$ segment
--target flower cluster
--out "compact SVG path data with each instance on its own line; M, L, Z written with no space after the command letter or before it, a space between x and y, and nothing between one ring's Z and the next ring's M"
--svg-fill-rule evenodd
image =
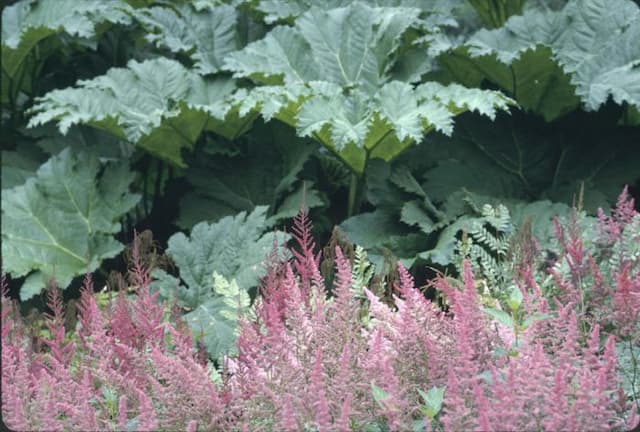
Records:
M405 430L620 430L636 428L640 418L619 380L616 341L637 342L639 277L637 262L626 258L616 266L587 252L576 224L556 225L556 232L563 249L559 259L568 261L568 272L551 271L556 294L549 299L536 281L533 260L525 260L517 266L516 285L508 300L509 310L482 307L471 267L466 261L461 283L453 283L451 278L438 277L432 283L447 299L447 312L425 298L406 269L400 265L391 300L387 303L365 288L363 294L355 291L352 266L339 247L335 247L335 275L332 287L325 286L306 213L302 212L296 219L293 232L298 244L291 261L272 256L252 312L240 323L236 357L226 359L219 372L197 355L187 325L149 290L150 279L133 244L130 283L139 287L131 299L122 290L105 311L97 305L90 278L86 278L79 303L78 327L74 339L65 332L63 303L56 288L50 290L46 323L49 335L40 351L32 347L2 284L2 417L9 428L20 430L296 430L341 431L372 429ZM614 249L629 233L638 217L623 197L613 217L599 216L603 243Z

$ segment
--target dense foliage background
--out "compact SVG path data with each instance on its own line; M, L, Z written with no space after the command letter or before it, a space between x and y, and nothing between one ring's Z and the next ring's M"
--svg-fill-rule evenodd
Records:
M520 1L514 2L438 1L314 2L297 1L40 1L21 1L3 9L2 50L2 265L23 302L37 297L53 274L62 287L79 285L79 275L96 271L100 281L123 264L114 259L135 230L151 229L163 248L174 233L191 231L196 224L266 207L259 231L284 227L304 201L315 221L315 234L325 243L338 225L348 240L364 246L380 270L385 257L396 256L414 270L452 265L456 241L485 203L507 205L516 224L529 215L544 229L551 215L580 195L584 209L593 215L597 207L609 208L625 183L637 195L639 177L640 31L638 6L630 1Z

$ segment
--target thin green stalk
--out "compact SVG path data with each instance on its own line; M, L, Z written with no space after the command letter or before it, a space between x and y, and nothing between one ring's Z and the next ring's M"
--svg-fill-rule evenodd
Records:
M358 192L359 177L356 173L351 173L350 178L349 191L348 196L347 217L351 217L354 213Z

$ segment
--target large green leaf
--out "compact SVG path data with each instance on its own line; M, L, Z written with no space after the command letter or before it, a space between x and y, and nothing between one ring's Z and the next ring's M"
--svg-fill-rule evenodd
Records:
M187 287L179 292L179 297L189 308L195 308L211 294L210 278L214 270L228 279L234 279L245 290L255 286L265 270L265 260L275 244L286 241L287 237L284 233L271 233L263 234L266 228L266 206L257 206L252 213L242 212L234 216L227 216L214 223L201 222L194 226L189 236L179 233L175 234L169 239L167 253L180 270L180 278L185 282Z
M29 276L21 289L21 298L25 300L39 293L44 287L47 278L54 277L61 288L66 287L76 275L95 270L103 259L112 257L122 250L122 245L112 237L120 231L119 219L137 203L139 196L129 193L129 186L134 177L125 163L110 163L102 167L98 159L86 153L74 154L70 149L66 149L40 167L35 176L30 178L21 186L2 190L2 245L3 267L12 277Z
M133 154L136 147L132 144L101 130L83 126L72 126L66 135L62 135L53 124L48 125L25 130L25 134L30 138L34 140L36 145L45 152L50 155L56 155L68 147L77 152L87 151L96 156L103 162L111 161L126 158L130 158ZM20 148L23 144L21 143L16 147Z
M184 314L183 318L189 325L195 338L203 343L208 354L212 359L221 360L224 355L232 355L236 352L235 345L237 338L237 325L240 318L250 313L250 298L246 290L239 287L235 280L229 281L214 271L210 281L212 295L193 310Z
M493 117L497 110L507 109L510 101L499 93L465 88L458 85L443 86L432 82L414 86L410 82L394 81L391 72L406 49L402 37L408 29L420 27L417 17L421 10L401 7L372 7L356 2L346 7L324 11L313 7L297 18L295 27L278 26L263 39L228 57L226 66L237 77L246 77L265 85L242 95L236 103L240 114L259 111L267 121L274 117L296 128L299 136L313 137L339 156L355 173L362 174L368 159L376 157L389 161L434 129L449 135L453 128L453 117L468 109ZM403 73L410 80L419 78L419 74Z
M482 20L489 28L501 27L510 16L521 14L524 6L525 0L469 0L469 2L474 8Z
M160 270L154 270L154 285L163 297L171 299L176 293L180 305L188 311L183 317L189 324L196 339L200 338L211 357L216 359L232 350L236 339L236 329L239 316L248 313L250 301L247 289L257 286L260 277L264 275L267 257L275 246L279 248L288 238L287 234L280 232L263 234L267 227L265 206L259 206L251 213L242 212L234 216L228 216L212 224L204 222L194 225L189 237L179 232L169 239L167 253L179 270L180 280ZM278 254L285 253L280 248Z
M23 0L3 9L2 18L2 68L9 78L14 78L28 55L33 51L40 41L52 36L65 34L76 37L86 43L98 33L98 27L104 23L129 24L131 20L129 14L131 9L126 2L119 0L112 0L108 2L98 2L91 0ZM39 57L44 54L38 53Z
M2 167L1 173L2 189L9 189L24 184L27 179L34 176L37 170L46 158L42 151L32 142L23 143L12 151L2 151L1 165Z
M552 120L575 108L578 98L588 110L597 110L610 96L618 104L626 103L640 108L640 29L640 8L631 0L572 0L560 11L530 9L521 16L511 17L503 27L493 30L480 30L461 47L441 57L441 63L466 84L478 83L480 79L488 79L505 89L525 108L541 115L547 120Z
M251 211L258 205L269 205L269 222L273 223L296 215L301 207L303 187L305 191L305 204L308 209L323 205L318 191L312 188L312 183L307 181L304 186L298 178L303 166L317 147L316 143L300 141L289 128L282 125L272 125L275 127L260 127L246 139L246 143L233 143L236 149L243 149L243 154L230 157L221 155L200 157L192 161L186 175L187 179L194 188L193 192L188 193L181 199L178 223L181 227L189 228L199 221L215 221L222 217L244 211Z
M465 111L474 111L494 118L497 111L506 109L511 101L498 92L470 89L454 84L446 86L431 82L414 87L410 84L397 81L393 81L384 85L372 97L357 89L345 95L336 85L314 83L305 89L297 85L280 89L274 86L259 87L251 93L251 97L243 100L239 106L240 113L250 112L252 108L259 110L267 120L274 117L296 127L299 136L313 137L335 153L355 172L362 173L368 159L377 157L390 161L414 143L421 141L423 136L430 131L437 130L449 136L453 130L453 117Z
M195 71L202 75L212 74L219 71L223 63L225 56L239 48L239 40L236 29L237 19L237 12L232 6L224 5L203 9L197 13L189 4L180 4L173 7L156 7L139 9L134 16L150 31L146 35L146 39L160 47L166 47L172 52L188 54L193 62Z
M572 134L571 138L558 134L556 129L539 120L534 121L519 113L510 116L502 115L493 123L476 116L466 115L461 117L452 138L435 135L389 164L376 160L371 161L366 171L366 199L378 209L349 219L341 225L350 240L378 251L384 247L389 248L391 238L422 234L424 241L404 250L405 257L417 257L442 265L453 264L458 241L463 231L469 232L478 220L477 215L484 204L508 206L513 224L518 225L530 218L533 233L543 245L549 244L552 215L566 214L572 201L584 186L584 209L593 212L599 207L610 207L622 186L634 182L638 175L639 149L634 144L637 133L629 136L630 129L616 132L617 128L602 129L597 125Z
M182 148L190 149L205 128L233 134L244 127L244 123L239 122L232 124L222 122L230 108L223 100L235 89L235 82L226 78L205 79L187 70L179 62L162 58L142 62L130 61L127 68L112 68L104 75L91 80L79 81L76 87L53 91L38 99L32 110L33 116L29 123L30 127L57 120L60 131L64 134L75 124L87 124L107 131L118 137L136 143L151 153L180 166L184 166L181 154Z
M260 0L255 8L265 14L264 22L271 23L279 21L294 19L306 12L313 7L325 10L340 8L348 6L354 2L354 0L290 0L285 2L278 0ZM402 7L419 9L422 15L427 15L422 18L435 32L437 25L455 25L451 11L459 5L459 2L448 0L368 0L366 3L371 6L384 7Z
M386 81L386 75L393 63L395 51L399 48L402 34L415 23L418 10L407 8L372 8L360 3L355 3L347 7L328 10L313 7L297 19L295 28L281 26L274 29L262 40L250 44L243 50L232 54L227 58L226 67L233 72L235 77L249 77L267 84L281 82L288 84L322 80L331 82L344 87L359 87L371 93Z
M550 121L562 116L578 108L580 104L580 99L575 92L575 88L570 82L570 78L552 58L550 49L546 47L539 47L525 51L518 58L508 65L496 61L494 57L487 55L475 57L470 55L467 47L460 47L439 57L439 61L454 79L468 86L480 86L482 81L486 79L498 85L517 101L522 108L542 116L545 120Z
M382 270L385 257L394 254L397 258L393 259L394 264L399 260L407 267L411 267L416 259L416 250L427 240L424 235L413 233L406 225L399 223L397 218L391 210L379 208L372 212L364 213L353 216L344 221L340 226L350 241L365 248L368 252L371 260L378 270Z
M371 99L359 92L353 92L348 96L339 93L332 96L322 95L311 97L302 104L297 119L298 134L302 136L313 136L326 146L337 153L356 173L362 173L367 159L377 157L389 161L397 156L414 143L420 142L426 133L434 129L449 136L453 130L453 117L461 112L472 110L494 118L497 110L507 109L509 100L497 92L470 89L454 84L446 86L431 82L414 87L410 84L394 81L384 85Z
M421 167L423 188L434 201L444 202L455 191L464 188L474 193L504 199L530 200L535 199L548 199L558 202L571 203L582 187L584 188L584 208L593 213L599 207L608 208L613 204L622 186L636 182L638 174L637 166L640 159L640 149L632 143L639 138L638 131L598 127L589 128L585 126L582 131L576 131L569 136L560 135L554 127L545 127L543 122L529 121L525 116L501 116L494 124L469 116L460 119L452 140L436 136L428 143L416 149L413 158L420 161L430 157L431 165Z

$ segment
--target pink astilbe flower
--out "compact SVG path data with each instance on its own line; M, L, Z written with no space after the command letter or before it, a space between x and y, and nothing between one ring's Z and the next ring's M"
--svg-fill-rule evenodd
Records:
M616 325L620 335L628 338L640 332L640 270L635 278L631 274L631 266L625 263L620 271L615 275L616 281L616 289L612 296L611 302L613 309L612 320Z
M374 331L373 338L369 346L369 357L364 365L370 377L372 383L382 389L385 393L385 399L377 401L375 412L378 416L385 419L388 425L391 430L401 430L408 422L408 405L405 399L404 391L401 387L393 367L393 359L397 356L388 340L384 340L382 332Z
M638 321L636 302L640 273L631 261L616 270L602 265L597 254L589 254L577 231L558 226L557 232L565 249L563 259L571 260L569 275L558 272L550 283L560 288L558 298L545 298L537 281L534 261L528 257L518 264L515 282L524 299L511 327L506 319L499 328L486 309L481 310L470 264L465 261L462 290L451 284L451 278L438 277L432 284L447 296L451 308L446 314L422 295L406 269L399 266L399 282L388 305L365 287L366 299L357 298L352 286L350 264L338 247L335 253L336 276L332 290L324 287L305 214L299 221L298 243L302 248L291 262L278 261L274 253L254 306L254 313L240 320L237 358L225 358L215 385L210 378L210 366L195 353L189 329L174 311L171 323L164 304L149 292L149 276L140 259L131 268L130 283L139 285L135 297L120 296L103 311L96 305L90 278L85 279L79 304L79 344L66 351L61 301L51 299L49 350L33 353L3 284L2 311L2 417L11 428L37 430L111 430L132 427L141 430L298 430L310 427L320 430L362 430L375 427L391 430L411 430L424 421L425 430L607 430L636 427L638 410L630 409L618 377L615 336L632 344L637 336L632 324ZM433 420L426 418L421 393L435 387L445 388L442 408ZM518 344L512 344L508 332L518 335Z
M267 429L282 425L282 413L289 410L285 403L295 404L295 424L314 424L323 429L333 430L346 424L363 426L369 422L375 406L370 386L373 377L368 374L364 361L368 358L366 334L361 331L359 306L350 289L351 267L338 249L336 256L337 273L335 293L336 297L329 299L324 290L314 289L315 283L308 292L289 264L285 264L283 276L278 279L276 289L289 293L285 306L283 321L273 317L274 312L265 298L256 309L258 324L242 323L238 343L238 358L233 379L246 399L241 402L246 427L260 422Z
M359 383L353 381L359 377L353 375L352 371L357 365L352 364L351 346L345 345L338 362L334 383L328 390L331 401L335 404L343 403L338 407L332 407L334 412L340 412L339 417L334 427L339 430L349 430L349 419L352 413L351 408L351 403L354 397L354 391L359 388Z
M230 402L221 398L207 371L199 362L193 350L186 347L190 339L163 318L158 327L163 339L166 331L171 337L170 342L159 344L155 332L145 332L133 343L125 337L120 341L117 335L125 335L122 330L114 327L126 321L119 319L111 319L114 307L101 312L95 300L90 279L86 277L79 304L79 345L72 351L65 348L69 345L64 341L63 307L57 294L51 294L49 303L52 313L46 320L52 335L44 341L50 349L40 354L28 351L29 342L14 321L9 301L3 296L2 335L2 416L8 426L20 430L112 430L133 427L137 430L184 430L196 424L207 430L225 430L233 427L237 414L227 408ZM122 296L119 300L124 310L131 311L154 300L144 294L148 287L143 286L140 293L131 299ZM115 397L119 412L113 418L105 394ZM164 304L156 303L159 309L164 310Z
M46 314L46 325L51 334L51 339L43 341L45 345L49 347L52 356L64 367L68 367L74 354L75 346L74 342L65 343L65 337L66 333L64 325L64 308L60 291L54 283L52 283L48 293L48 306L54 314Z
M316 426L320 432L329 431L331 422L328 402L326 397L322 358L322 351L318 348L311 375L310 388L310 396L314 414Z
M163 309L158 300L159 292L151 293L150 288L151 278L149 273L149 269L143 266L140 254L140 241L136 233L131 249L131 265L129 269L129 277L130 283L137 287L137 301L132 303L131 306L136 314L135 321L136 328L141 336L149 343L161 345L164 343L164 333L161 323L163 319Z
M142 348L144 341L144 336L138 329L130 310L130 304L127 300L125 290L121 289L117 295L110 318L110 328L113 335L122 343L131 347Z
M635 207L635 201L630 196L626 184L617 200L616 206L613 211L611 216L606 216L601 208L598 209L598 231L602 242L613 243L620 240L625 226L630 223L637 214Z
M446 384L447 364L454 352L452 333L453 328L451 320L422 294L414 285L413 280L405 268L398 264L400 283L395 289L402 297L393 296L397 312L379 300L376 295L365 289L369 304L370 314L378 325L376 326L395 347L398 359L411 359L411 361L397 361L395 365L396 372L400 378L403 387L408 389L407 398L415 405L421 400L417 390Z
M26 350L19 346L12 345L12 341L8 338L3 337L2 344L2 416L3 420L8 427L15 430L26 430L30 429L30 424L27 419L28 413L28 402L32 397L34 393L31 384L31 376L28 368L29 360ZM3 320L3 325L7 322Z
M139 406L139 412L137 418L138 420L137 429L141 431L153 431L158 429L158 421L156 417L156 413L151 399L141 390L137 390L137 394Z
M474 384L478 379L478 375L490 365L490 343L487 331L486 318L479 309L477 298L477 292L471 271L470 263L465 260L464 265L464 288L462 292L447 284L443 278L439 278L436 282L436 287L445 293L451 304L451 310L454 316L453 322L455 339L456 361L448 366L447 379L447 396L445 400L442 421L447 430L467 430L473 425L474 419L473 392Z
M303 291L308 292L312 282L318 286L322 285L322 277L319 271L319 266L321 255L320 251L314 254L315 242L311 235L312 225L308 216L308 212L303 203L302 208L294 219L294 222L292 227L293 237L301 250L290 249L295 258L294 263L296 271L300 278Z
M281 425L282 429L286 432L294 432L298 431L300 427L295 417L295 412L293 408L292 399L291 394L286 394L284 397L284 401L282 405L282 421Z
M458 354L469 359L473 358L480 369L475 372L478 373L488 365L492 356L492 342L488 330L488 317L480 310L475 281L472 272L470 263L465 259L464 266L464 289L460 291L450 285L441 277L436 281L435 286L444 292L451 303L451 310L453 314L453 322Z
M98 305L94 296L93 287L93 283L90 275L86 275L84 281L83 285L80 291L81 296L78 305L78 320L81 324L81 328L78 332L80 339L83 343L87 343L86 338L101 334L105 323Z
M569 276L567 279L553 268L549 268L548 272L553 276L560 293L558 298L561 302L566 303L572 302L576 305L583 305L585 296L581 284L587 274L589 269L588 262L588 255L585 250L579 224L577 211L573 209L570 218L566 227L561 224L558 218L553 219L553 224L555 235L562 249L560 259L565 261L569 268Z
M208 379L206 370L192 357L187 359L167 354L158 348L153 348L150 355L157 380L153 384L153 398L162 402L162 409L157 414L158 421L162 428L174 429L186 424L191 420L197 420L197 423L207 430L221 428L220 420L225 412L214 384Z
M504 367L498 363L490 364L491 380L480 379L475 358L471 357L471 350L459 345L468 338L463 329L457 336L460 355L455 364L450 366L448 382L441 420L445 430L611 430L623 426L616 409L615 393L618 388L613 338L609 339L605 346L605 354L599 357L599 328L595 326L587 347L583 348L578 344L578 323L575 312L567 307L568 323L554 336L561 337L561 333L565 333L561 343L545 347L541 342L521 346L515 357L509 357ZM458 309L455 313L459 314L465 310Z

